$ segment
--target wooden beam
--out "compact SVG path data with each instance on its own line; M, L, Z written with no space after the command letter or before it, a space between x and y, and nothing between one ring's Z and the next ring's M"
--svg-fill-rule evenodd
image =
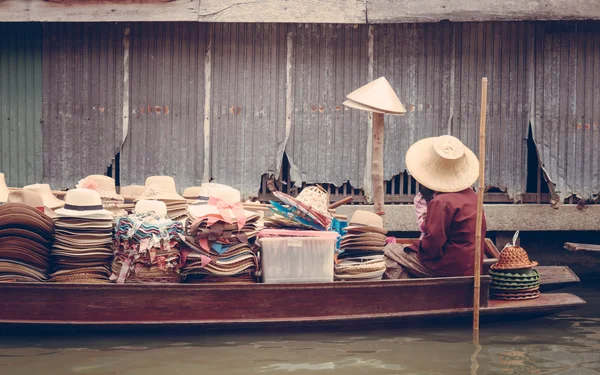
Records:
M201 0L198 19L201 22L267 22L290 23L338 23L363 24L367 22L365 0L330 0L326 1L318 0L287 1L277 0L265 0L261 1L251 0Z
M498 0L493 2L473 0L454 1L432 0L413 1L409 0L367 0L367 14L369 23L406 23L437 22L445 20L456 22L493 21L542 20L553 20L600 19L600 7L596 0Z
M563 245L566 250L592 256L600 258L600 245L596 244L591 244L577 243L567 242Z
M0 22L21 22L25 21L36 22L114 22L137 21L197 21L200 0L127 0L123 1L109 0L4 0L0 2Z

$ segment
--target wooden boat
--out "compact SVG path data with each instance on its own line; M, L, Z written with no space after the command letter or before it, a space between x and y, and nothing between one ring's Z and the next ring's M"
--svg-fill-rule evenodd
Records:
M472 308L473 277L452 277L444 278L375 281L371 282L344 282L309 284L122 284L95 284L7 283L0 286L0 297L3 302L0 311L0 323L4 326L12 324L41 325L122 326L175 325L227 328L245 326L279 326L344 325L356 323L399 321L409 319L454 318L470 316ZM481 320L488 318L519 319L547 315L583 306L586 302L574 295L563 293L542 294L540 298L527 301L497 301L488 299L491 277L482 275Z
M596 258L600 258L600 245L596 244L591 244L577 243L567 242L564 244L564 248L569 251L591 256Z
M0 326L4 328L9 326L96 327L104 329L110 327L187 326L209 328L266 327L365 324L387 323L391 321L466 318L471 316L473 299L473 277L451 277L445 278L304 284L122 284L90 284L10 283L0 284ZM553 314L585 305L585 301L575 295L564 293L544 293L537 299L522 301L501 301L488 299L491 276L483 275L481 279L481 321L504 319L523 319ZM538 267L542 282L541 291L554 289L578 283L580 279L567 267ZM486 270L495 262L496 258L488 258L483 265ZM494 256L492 248L487 256Z

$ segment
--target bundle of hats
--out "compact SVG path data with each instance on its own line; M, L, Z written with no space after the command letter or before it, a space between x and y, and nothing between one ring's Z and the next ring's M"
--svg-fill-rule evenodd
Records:
M167 207L163 201L141 200L135 204L134 214L117 219L114 237L115 257L112 264L112 271L111 280L121 283L166 282L181 282L180 272L181 258L180 249L184 236L183 223L167 218Z
M50 251L54 234L54 221L44 213L44 206L42 198L36 193L24 190L10 192L7 197L8 203L0 205L0 281L21 282L41 282L47 280L50 263Z
M151 176L146 179L144 193L135 200L136 202L142 200L158 200L164 202L167 208L167 213L168 217L174 220L178 220L186 217L187 211L187 200L177 193L175 181L171 176Z
M98 191L81 188L67 191L64 207L55 211L56 216L55 223L56 228L54 244L52 248L52 257L55 267L50 280L54 282L81 283L109 283L110 265L113 256L112 243L113 213L104 209Z
M48 184L34 184L32 185L28 185L23 188L25 190L31 191L40 195L43 200L44 206L49 209L54 210L58 209L64 206L65 202L57 198L52 192Z
M539 263L530 261L526 252L523 248L516 246L510 246L502 250L498 262L491 266L489 273L492 278L492 282L490 290L491 298L505 300L524 300L537 298L540 294L539 288L540 284L540 277L537 271L533 268Z
M80 188L93 190L99 193L102 201L102 205L104 209L110 211L117 216L124 215L125 213L121 207L124 203L124 198L117 193L114 179L110 177L102 175L91 175L81 180L75 187Z
M387 230L384 229L382 217L372 212L357 210L353 215L348 225L344 230L346 233L342 238L340 247L342 251L339 255L334 270L334 275L336 280L345 281L353 281L376 280L381 279L386 269L383 257L383 251L386 244L386 236Z
M273 193L284 205L271 200L271 209L274 213L274 215L265 219L265 227L271 228L288 229L327 230L331 227L332 216L328 209L329 201L329 193L321 187L317 185L304 188L296 198L281 192L275 192Z
M259 218L258 214L244 210L240 200L240 192L228 186L211 188L209 200L188 206L188 219L186 242L190 250L182 274L187 282L255 282L258 269L258 260L252 247L252 243L257 234L256 223Z

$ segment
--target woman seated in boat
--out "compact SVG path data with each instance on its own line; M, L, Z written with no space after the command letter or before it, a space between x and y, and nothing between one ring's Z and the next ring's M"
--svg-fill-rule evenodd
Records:
M478 177L478 160L472 151L462 144L460 140L451 136L441 136L420 140L411 146L406 155L407 170L421 186L420 190L423 200L416 200L417 219L423 219L420 228L422 232L421 238L412 245L390 244L386 246L384 255L387 269L384 278L391 279L399 279L415 277L431 277L472 276L474 272L474 265L477 195L472 187ZM485 238L486 227L484 214L482 229L482 242Z

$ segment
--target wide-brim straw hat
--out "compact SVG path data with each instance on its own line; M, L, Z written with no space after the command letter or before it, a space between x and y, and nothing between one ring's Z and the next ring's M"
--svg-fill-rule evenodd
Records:
M67 191L65 198L65 203L64 207L55 211L55 212L58 217L94 219L111 219L115 216L110 211L103 209L102 202L100 195L97 191L83 188L77 188Z
M2 173L0 173L0 202L6 202L8 197L9 191L5 181L5 175Z
M175 181L171 176L151 176L146 179L145 185L146 189L142 195L135 199L136 202L140 200L152 200L175 201L186 201L186 199L177 193Z
M515 246L511 246L504 249L500 254L500 256L497 262L491 266L491 269L496 270L513 270L530 268L534 267L538 265L538 263L534 261L530 261L527 252L523 248Z
M120 188L120 195L127 201L131 202L142 195L145 191L146 187L142 185L128 185L130 186L125 186Z
M384 228L383 219L380 215L375 214L375 213L363 210L356 210L352 216L348 224L348 226L342 229L349 233L370 233L368 232L378 233L383 235L387 234L387 230Z
M23 188L25 190L29 190L39 194L43 200L44 206L53 210L63 207L65 203L63 200L59 199L53 194L49 185L47 184L35 184L31 185L28 185Z
M347 99L343 104L348 107L371 112L400 115L406 113L406 110L392 87L385 77L381 77L357 89L347 95Z
M409 173L421 184L434 191L441 192L459 192L472 186L479 176L479 162L474 153L457 138L447 135L422 139L411 146L406 155L406 166Z
M51 213L51 210L45 207L44 202L40 194L29 190L21 189L19 190L14 190L10 191L7 199L7 203L21 203L37 209L41 212L45 212Z
M140 200L135 204L134 213L137 214L141 214L153 212L155 215L162 216L167 216L167 206L164 202L156 200Z
M116 192L116 187L115 180L109 176L101 175L91 175L79 181L80 182L75 186L78 188L83 188L97 191L100 194L101 198L114 200L119 201L124 201L124 198Z

